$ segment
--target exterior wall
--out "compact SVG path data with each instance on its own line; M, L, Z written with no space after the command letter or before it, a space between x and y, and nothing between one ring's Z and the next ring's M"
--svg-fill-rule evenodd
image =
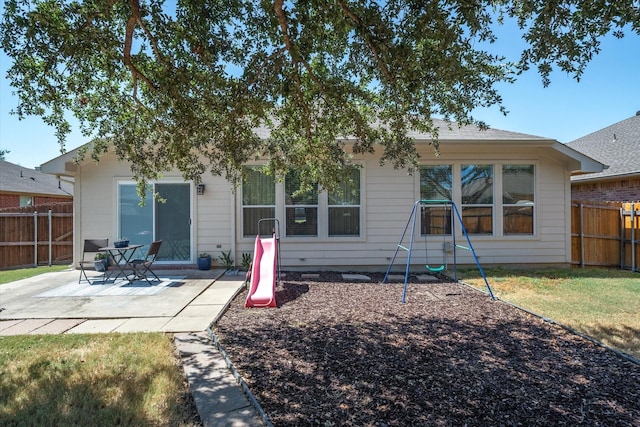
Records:
M495 164L528 163L536 165L534 235L530 236L471 236L471 241L482 265L529 265L568 264L571 260L570 233L570 189L568 168L551 149L504 145L494 146L483 144L451 145L441 144L441 156L435 157L431 147L425 146L419 151L424 164L453 164L455 168L462 164ZM415 201L419 199L419 175L408 175L405 170L395 170L390 166L379 166L377 157L371 155L354 159L364 166L361 178L361 237L351 238L286 237L281 229L280 247L282 268L300 270L385 271L397 247ZM215 261L221 253L230 250L238 266L243 253L253 253L254 238L242 238L241 188L234 192L230 183L220 177L204 176L205 191L203 195L193 194L192 247L193 264L198 253L209 252ZM76 207L76 261L81 255L82 241L86 238L108 237L112 242L117 236L117 182L130 176L128 165L113 158L103 158L98 164L87 162L78 169ZM430 264L440 264L443 258L443 236L431 236L426 239ZM412 257L416 269L424 269L425 240L417 231ZM469 251L457 250L458 264L474 264L473 256ZM394 265L397 271L403 270L406 261L406 252L400 251ZM500 220L501 194L495 193L495 219ZM284 207L279 202L275 212L283 229ZM166 173L165 179L180 179L180 173ZM460 193L454 191L454 202L460 207ZM463 236L458 235L455 242L467 246ZM447 262L452 262L449 253Z
M640 201L640 177L622 179L613 181L591 182L575 182L571 184L572 192L572 200L579 200L617 201L623 202Z
M20 197L19 195L11 194L0 194L0 209L4 208L19 207L20 205Z
M570 196L569 177L566 165L550 152L545 155L538 149L524 149L520 147L488 147L484 145L475 149L471 146L449 148L441 145L441 154L436 159L430 146L420 152L424 164L451 164L457 165L470 163L485 164L533 163L536 169L535 234L531 236L471 236L471 241L481 263L499 265L507 264L528 265L568 264L571 260L570 235ZM403 170L395 170L390 166L379 167L378 158L371 157L356 159L363 162L362 206L364 210L361 239L331 239L291 237L280 236L281 263L284 269L317 270L336 269L385 271L395 251L411 213L414 202L419 199L419 175L411 176ZM442 236L430 236L427 240L428 256L431 263L441 263L443 259L442 247L444 242ZM416 234L412 259L418 267L425 262L424 238ZM253 252L253 239L239 237L235 257L240 260L242 252ZM476 264L470 251L458 250L456 255L458 264ZM400 251L394 265L396 269L402 269L406 262L406 252ZM464 237L459 232L455 243L466 245ZM454 193L454 201L460 209L460 194ZM242 236L241 224L236 224L237 236ZM501 205L501 195L495 194L496 204ZM236 209L240 213L241 205L237 198ZM497 207L494 215L499 220L500 213ZM285 218L277 207L277 217ZM403 242L408 243L409 233ZM447 254L449 264L452 255Z
M79 196L74 199L75 220L74 229L81 231L74 236L74 260L76 265L82 255L83 239L94 238L109 238L110 243L118 239L118 211L117 188L118 182L131 179L129 165L119 161L113 156L104 155L99 163L87 162L78 167L75 192ZM205 193L198 196L194 185L192 198L193 202L192 233L192 259L189 263L194 264L199 253L208 252L216 260L218 251L234 250L230 223L232 215L231 185L223 178L204 175ZM164 173L163 180L182 180L179 172Z
M0 193L0 209L5 208L20 207L20 194L14 194ZM63 203L72 201L72 197L66 198L61 197L41 196L34 196L34 206L45 204L56 203ZM26 193L24 196L28 196Z
M35 196L34 199L34 206L37 206L45 204L56 203L67 203L72 201L72 198L48 197L50 196Z

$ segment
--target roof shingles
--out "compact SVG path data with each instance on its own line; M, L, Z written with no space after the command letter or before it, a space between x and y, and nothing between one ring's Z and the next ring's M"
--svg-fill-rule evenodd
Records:
M6 192L33 195L42 195L62 197L69 196L73 196L73 186L70 182L60 181L55 177L37 170L26 168L0 159L0 192Z
M566 145L610 166L602 172L572 177L572 181L589 180L600 178L609 178L622 175L640 175L640 113L636 115L570 142Z

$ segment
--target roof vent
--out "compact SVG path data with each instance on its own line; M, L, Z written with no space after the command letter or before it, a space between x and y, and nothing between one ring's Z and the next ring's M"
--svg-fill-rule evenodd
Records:
M640 116L640 110L636 112L636 116Z

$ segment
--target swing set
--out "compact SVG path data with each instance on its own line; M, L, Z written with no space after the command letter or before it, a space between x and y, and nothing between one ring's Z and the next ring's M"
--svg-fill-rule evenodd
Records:
M406 225L393 257L389 265L382 283L386 283L388 277L390 273L399 251L402 250L408 253L406 263L402 303L405 303L409 275L414 241L416 224L419 210L423 217L424 222L426 211L423 207L442 206L442 215L441 224L443 240L442 245L442 261L440 265L430 264L428 255L429 249L427 243L426 233L424 233L425 261L425 267L427 271L435 273L440 273L447 269L447 261L446 256L448 244L446 238L451 236L452 242L450 247L453 254L453 278L454 282L458 282L457 277L457 260L456 249L462 249L471 251L472 255L484 281L491 299L495 301L495 297L493 293L470 240L462 219L461 215L455 203L450 200L419 200L414 203L413 208ZM456 220L461 228L462 234L466 239L468 246L461 245L456 243L456 230L455 228ZM405 246L404 241L410 226L411 229L408 246Z

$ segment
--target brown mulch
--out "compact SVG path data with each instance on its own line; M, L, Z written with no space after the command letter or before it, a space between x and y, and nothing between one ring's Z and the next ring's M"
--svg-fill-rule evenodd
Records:
M403 283L381 284L379 276L369 283L347 283L338 274L322 274L319 280L302 280L298 273L288 273L277 289L278 308L244 309L245 290L233 303L217 325L215 332L233 363L272 422L276 426L316 425L321 426L503 426L536 425L640 426L640 366L561 328L463 285L450 283L409 283L406 304L401 304Z

